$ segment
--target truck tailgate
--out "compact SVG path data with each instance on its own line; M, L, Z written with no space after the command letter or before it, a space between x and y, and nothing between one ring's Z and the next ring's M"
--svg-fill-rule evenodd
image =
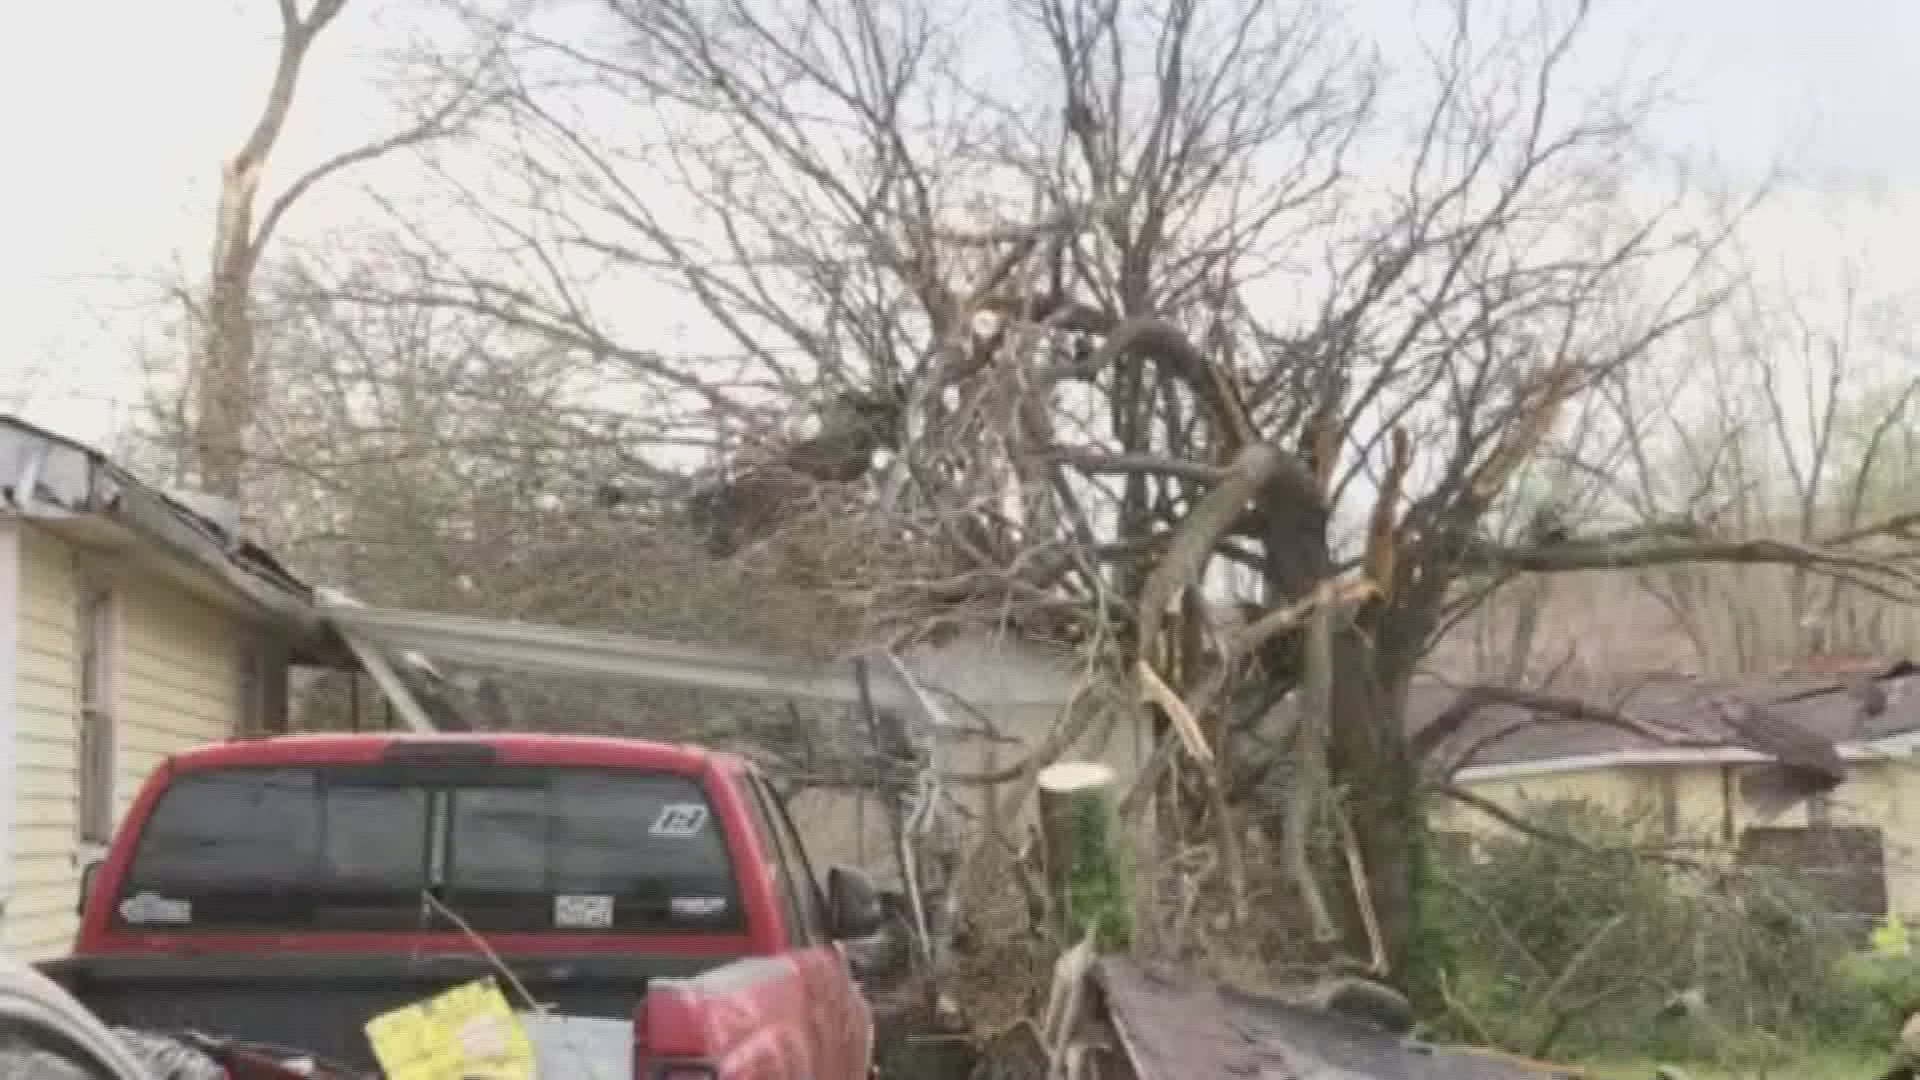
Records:
M40 968L107 1023L154 1031L194 1030L211 1035L301 1049L355 1067L372 1069L375 1064L362 1027L372 1017L460 984L499 973L485 958L471 955L337 954L285 954L235 956L73 957L42 964ZM704 957L596 956L503 957L512 974L536 1001L566 1015L631 1020L651 978L690 978L727 961ZM502 978L502 991L521 1008L519 993Z

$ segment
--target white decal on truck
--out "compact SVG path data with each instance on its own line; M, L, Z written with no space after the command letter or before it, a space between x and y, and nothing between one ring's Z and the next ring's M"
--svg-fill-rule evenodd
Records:
M554 923L556 927L575 929L579 928L604 929L613 926L614 898L610 895L589 894L581 895L561 894L554 898Z
M727 898L720 896L690 896L670 898L670 911L676 917L702 918L715 917L725 912L727 905Z
M687 838L698 834L708 820L708 807L698 803L677 803L664 805L649 830L651 835L670 838Z
M151 892L143 892L122 901L118 910L123 920L133 925L186 925L192 922L191 901L165 898Z

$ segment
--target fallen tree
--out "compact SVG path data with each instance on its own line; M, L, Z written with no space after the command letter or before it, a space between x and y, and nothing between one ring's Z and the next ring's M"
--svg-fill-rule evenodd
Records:
M1315 950L1416 982L1415 911L1423 832L1419 751L1404 729L1404 695L1422 656L1458 617L1516 575L1691 562L1782 562L1916 592L1902 519L1792 543L1664 513L1622 525L1508 530L1514 477L1544 458L1606 470L1608 428L1584 409L1597 394L1653 362L1674 363L1673 339L1723 299L1712 261L1733 223L1624 205L1625 161L1647 103L1630 91L1584 101L1562 84L1589 14L1580 4L1528 32L1487 40L1460 0L1426 71L1395 82L1310 9L1259 0L1150 6L1111 0L1033 0L1002 9L1004 30L1040 63L1019 89L993 76L1000 61L925 7L791 10L752 1L616 0L592 41L530 39L546 68L522 84L498 148L542 196L524 207L462 194L476 215L538 222L518 234L530 262L555 269L584 258L652 282L666 276L727 351L678 356L622 341L559 269L534 284L440 262L398 291L336 289L337 299L465 312L545 337L650 388L662 413L708 426L708 447L741 465L711 474L712 552L814 584L871 637L916 640L983 623L1075 645L1101 679L1148 698L1159 742L1146 782L1120 799L1122 812L1154 811L1170 864L1191 844L1213 849L1206 886L1224 894L1229 934L1246 918L1250 843L1277 829ZM610 106L606 116L660 115L672 165L655 172L567 95ZM1002 770L1019 801L1095 718L1082 709L1038 755ZM812 434L780 440L773 431L822 399L849 405ZM666 221L648 183L687 197L689 221ZM1388 122L1387 91L1420 108L1412 134ZM1247 609L1232 626L1215 616L1228 591Z

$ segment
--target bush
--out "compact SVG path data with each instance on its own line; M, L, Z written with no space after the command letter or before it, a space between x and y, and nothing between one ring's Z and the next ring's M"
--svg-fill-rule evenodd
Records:
M1527 806L1523 816L1543 831L1576 839L1578 844L1537 840L1511 832L1485 839L1474 859L1434 853L1421 903L1428 955L1440 960L1433 977L1438 999L1425 1004L1438 1037L1489 1043L1518 1053L1563 1057L1624 1052L1758 1064L1796 1044L1887 1031L1872 988L1891 1000L1907 990L1890 971L1861 962L1841 963L1852 951L1833 921L1819 918L1810 899L1777 878L1685 870L1645 853L1635 822L1583 801L1559 800ZM1920 962L1903 969L1920 989ZM1689 1000L1705 1008L1675 1008Z
M1687 915L1660 866L1626 854L1600 854L1573 845L1539 842L1511 833L1485 839L1475 860L1435 856L1427 907L1431 933L1450 940L1442 952L1451 962L1435 975L1443 997L1437 1020L1446 1036L1492 1043L1522 1053L1548 1052L1558 1047L1598 1044L1643 1024L1681 977L1689 953ZM1631 847L1631 827L1582 802L1562 801L1527 808L1527 817L1545 830L1576 837L1592 849L1618 853Z
M1920 1008L1920 956L1913 952L1904 922L1893 916L1874 934L1871 946L1843 955L1834 966L1835 977L1857 1004L1854 1027L1859 1038L1870 1045L1884 1045L1890 1033L1897 1031L1907 1016Z

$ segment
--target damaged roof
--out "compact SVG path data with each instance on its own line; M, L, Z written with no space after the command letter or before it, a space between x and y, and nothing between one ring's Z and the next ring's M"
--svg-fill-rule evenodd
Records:
M225 591L260 612L324 636L324 625L315 608L313 590L262 547L183 500L141 480L96 449L10 415L0 414L0 494L11 512L58 527L102 520L135 536L166 555L209 573Z
M1713 702L1729 699L1759 706L1808 733L1847 748L1920 732L1920 668L1905 661L1822 663L1770 675L1718 678L1663 673L1620 679L1610 689L1565 695L1614 711L1672 738L1669 742L1654 741L1622 729L1509 705L1486 705L1436 748L1441 759L1451 761L1471 752L1471 760L1457 763L1470 768L1556 762L1605 764L1687 758L1705 753L1741 754L1741 740L1720 721ZM1410 734L1423 730L1459 698L1461 686L1424 679L1410 689L1405 720Z
M1109 956L1098 960L1093 971L1109 1016L1139 1080L1185 1080L1200 1077L1243 1077L1258 1080L1543 1080L1584 1075L1580 1071L1471 1050L1438 1047L1396 1036L1385 1029L1357 1019L1223 986L1185 973L1148 969L1126 958Z

